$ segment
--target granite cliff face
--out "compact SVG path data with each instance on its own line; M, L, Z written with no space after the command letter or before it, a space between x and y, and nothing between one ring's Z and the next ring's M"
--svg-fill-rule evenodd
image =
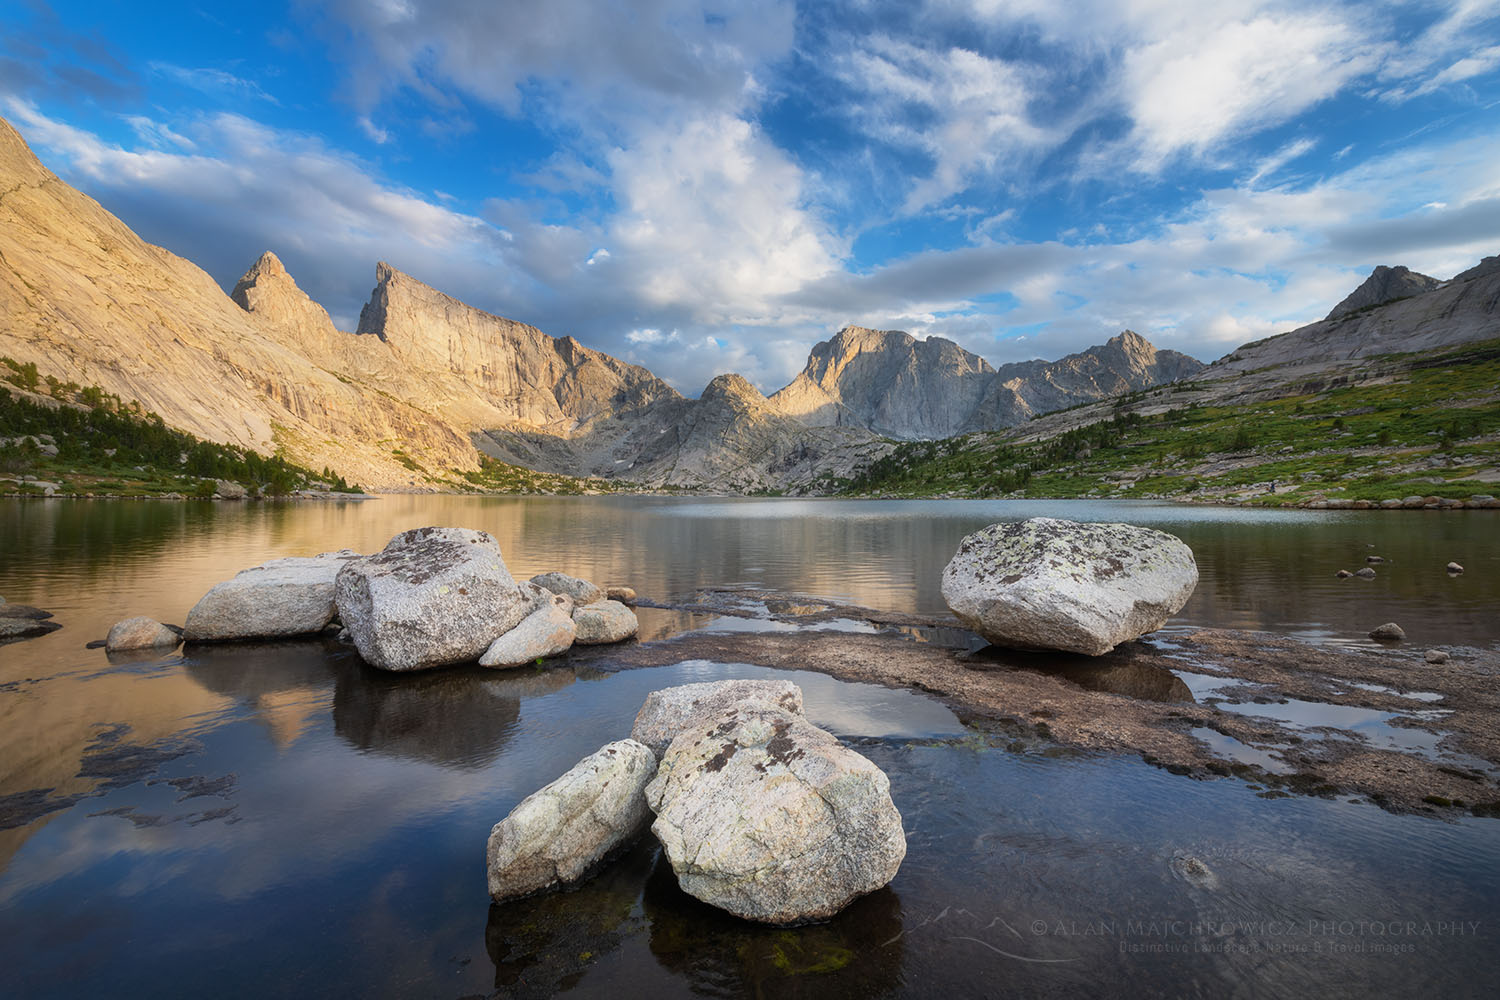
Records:
M848 327L830 340L816 345L802 374L769 399L778 411L816 426L857 426L897 439L929 439L1014 426L1037 414L1144 388L1193 375L1203 367L1199 361L1174 351L1159 351L1133 331L1126 331L1103 345L1053 362L1035 361L1004 365L999 370L952 342L935 336L921 342L903 332Z

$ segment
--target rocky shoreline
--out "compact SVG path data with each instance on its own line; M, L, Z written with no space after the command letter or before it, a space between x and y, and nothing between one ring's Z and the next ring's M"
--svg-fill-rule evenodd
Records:
M1426 663L1425 650L1398 645L1358 651L1321 646L1267 633L1212 629L1145 637L1097 657L972 648L983 644L952 617L898 614L775 592L729 588L703 590L684 603L638 602L638 608L780 621L808 627L794 632L690 632L596 652L574 650L568 663L608 670L660 666L692 658L821 672L845 680L923 691L947 704L988 745L1018 753L1105 752L1137 755L1152 764L1194 779L1239 779L1264 798L1295 794L1362 799L1388 810L1453 820L1464 815L1500 817L1500 697L1493 680L1500 675L1500 650L1448 647L1446 663ZM1327 706L1328 725L1286 721L1309 703ZM1376 717L1396 741L1373 739L1360 732ZM879 630L870 635L846 631L850 621Z

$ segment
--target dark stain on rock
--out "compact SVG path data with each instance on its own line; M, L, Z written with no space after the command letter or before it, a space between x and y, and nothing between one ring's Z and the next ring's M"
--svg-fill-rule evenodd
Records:
M730 741L724 744L716 755L705 762L703 770L711 773L721 771L738 751L739 747L737 743Z

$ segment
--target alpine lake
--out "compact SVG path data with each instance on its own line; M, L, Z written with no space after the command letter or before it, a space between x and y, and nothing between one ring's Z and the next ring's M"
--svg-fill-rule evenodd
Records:
M1268 795L1252 778L1181 775L1132 755L1005 739L928 693L751 664L665 655L656 667L615 661L619 648L508 671L459 668L406 676L379 673L331 635L298 643L189 645L161 655L113 656L85 645L131 614L177 623L210 586L268 558L349 548L373 553L399 531L425 525L465 526L494 533L517 580L551 569L639 591L640 642L670 648L684 633L888 635L892 642L982 646L957 629L900 629L846 616L798 625L747 599L726 615L723 593L778 593L914 615L944 616L939 575L964 535L993 522L1041 515L1146 525L1180 536L1195 552L1201 579L1189 605L1145 646L1199 629L1243 629L1373 656L1391 655L1365 636L1383 621L1402 624L1407 646L1500 655L1500 512L1314 512L1087 501L857 501L649 497L527 498L392 496L361 502L0 501L0 595L54 612L60 631L0 646L0 991L10 996L423 997L516 996L951 997L996 996L1500 996L1500 818L1389 811L1355 795ZM895 881L824 923L781 929L742 922L685 896L651 836L577 888L495 905L486 896L483 850L490 828L526 796L608 741L625 737L646 694L669 685L730 677L786 677L803 686L807 715L885 770L908 837L907 857ZM1297 700L1246 708L1297 716L1311 739L1348 709ZM1386 560L1375 580L1334 578L1376 552ZM1412 708L1440 721L1443 703L1413 699Z

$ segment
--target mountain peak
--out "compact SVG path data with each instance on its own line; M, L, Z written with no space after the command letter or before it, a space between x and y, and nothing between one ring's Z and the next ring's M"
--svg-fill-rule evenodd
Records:
M301 290L275 254L267 249L241 277L229 297L244 310L281 329L294 332L302 339L333 334L336 330L327 311Z
M1332 309L1325 319L1333 320L1361 310L1431 291L1441 284L1437 279L1412 271L1404 266L1391 267L1383 265L1376 267L1365 281Z

